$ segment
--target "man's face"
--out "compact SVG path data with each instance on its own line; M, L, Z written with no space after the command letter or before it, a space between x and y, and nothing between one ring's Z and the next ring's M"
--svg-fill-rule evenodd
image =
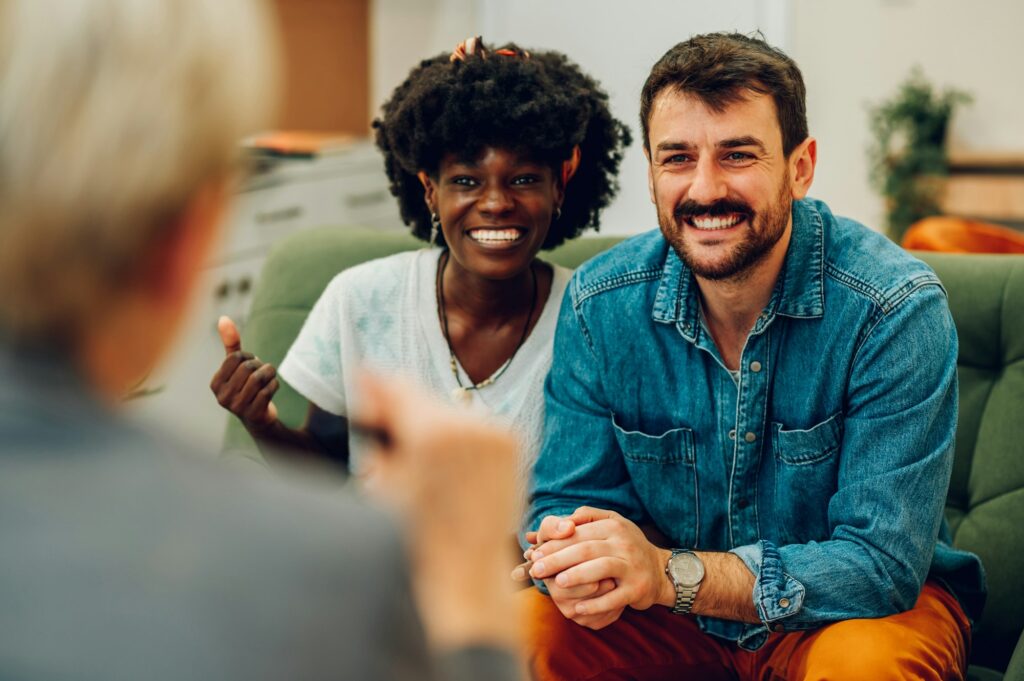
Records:
M649 120L649 183L652 201L656 204L660 227L666 239L695 274L709 280L744 280L790 230L792 198L802 198L803 192L791 182L790 166L783 152L781 134L772 97L753 93L729 105L720 113L707 108L698 98L672 90L664 90L654 99Z

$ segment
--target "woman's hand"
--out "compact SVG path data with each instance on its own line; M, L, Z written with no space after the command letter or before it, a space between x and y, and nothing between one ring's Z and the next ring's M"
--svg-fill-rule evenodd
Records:
M280 385L276 377L276 370L272 365L262 362L251 353L242 351L240 335L233 321L225 315L218 320L218 331L225 349L226 357L211 381L210 387L220 405L238 417L249 431L257 433L273 427L278 421L277 409L271 400Z

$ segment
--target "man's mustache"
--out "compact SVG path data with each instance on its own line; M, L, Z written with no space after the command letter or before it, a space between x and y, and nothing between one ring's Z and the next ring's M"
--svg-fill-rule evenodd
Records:
M753 217L754 212L749 205L744 202L726 199L722 199L711 204L704 204L688 199L674 209L673 215L676 220L680 221L702 215L713 217L735 214L741 214L749 218Z

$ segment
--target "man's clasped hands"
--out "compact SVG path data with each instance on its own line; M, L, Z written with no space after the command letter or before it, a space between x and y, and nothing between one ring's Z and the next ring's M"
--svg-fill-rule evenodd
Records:
M527 532L525 537L530 546L523 554L526 562L514 569L512 578L520 581L532 578L543 582L553 601L565 617L583 626L596 630L615 623L627 606L642 611L658 603L672 603L675 597L670 581L665 577L664 567L671 552L654 544L639 526L615 512L585 506L577 509L568 517L546 516L536 532Z

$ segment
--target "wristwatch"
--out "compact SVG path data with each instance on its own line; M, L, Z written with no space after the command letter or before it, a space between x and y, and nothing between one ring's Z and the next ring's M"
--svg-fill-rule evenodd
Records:
M705 570L703 562L694 552L686 549L673 549L672 553L667 562L665 570L675 589L676 599L672 612L678 614L686 614L690 612L696 595L705 576Z

